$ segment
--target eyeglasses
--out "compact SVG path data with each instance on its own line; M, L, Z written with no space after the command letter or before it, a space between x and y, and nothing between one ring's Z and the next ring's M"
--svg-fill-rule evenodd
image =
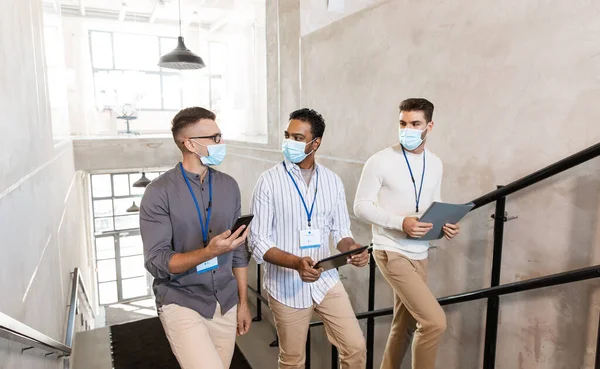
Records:
M222 134L220 133L210 136L202 136L190 137L187 139L212 139L215 144L219 144L221 142L222 138Z

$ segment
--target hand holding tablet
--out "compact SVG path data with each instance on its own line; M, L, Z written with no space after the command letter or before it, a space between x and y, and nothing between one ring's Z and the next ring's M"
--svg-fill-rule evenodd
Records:
M347 264L350 257L356 254L359 254L366 250L370 248L370 246L362 246L362 247L351 250L325 258L316 263L314 266L315 269L322 269L324 271L340 267Z

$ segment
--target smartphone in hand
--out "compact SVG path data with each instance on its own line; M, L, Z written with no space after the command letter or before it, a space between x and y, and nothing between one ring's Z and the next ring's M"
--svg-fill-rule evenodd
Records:
M248 215L244 215L238 218L231 230L232 234L233 233L238 230L241 226L246 225L244 226L248 227L252 220L254 216L255 215L249 214Z

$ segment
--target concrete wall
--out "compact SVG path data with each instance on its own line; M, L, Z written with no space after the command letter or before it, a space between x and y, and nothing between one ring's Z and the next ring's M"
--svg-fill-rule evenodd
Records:
M83 179L74 169L72 142L66 141L54 146L47 92L43 48L41 2L36 0L11 1L1 0L0 20L0 133L0 253L0 311L59 341L64 341L68 296L70 289L70 274L74 267L81 267L89 291L94 295L87 248L83 205L86 198L83 192ZM2 339L0 343L0 369L41 368L57 368L59 364L55 356L47 358L38 349L21 353L22 345Z
M181 154L171 137L165 135L152 137L122 137L100 138L74 139L73 144L75 155L75 166L77 170L92 171L105 171L139 169L154 169L171 167L181 160Z
M600 5L586 1L489 2L480 0L467 3L458 1L417 2L404 0L376 1L347 1L346 14L328 15L323 1L280 0L267 2L267 46L269 130L269 145L234 145L222 169L238 178L246 205L258 174L280 161L279 145L288 112L307 105L323 113L328 123L319 161L339 173L346 184L348 204L350 208L363 163L373 153L397 141L397 103L405 97L424 96L436 103L435 126L428 146L445 161L444 199L451 202L465 202L600 141L600 126L594 123L600 116L599 22L595 21ZM595 160L507 199L508 212L520 218L506 224L502 284L600 263L599 247L600 161ZM502 297L498 347L498 368L592 368L599 309L598 281ZM452 242L440 241L430 255L430 285L437 297L488 286L492 251L492 206L471 213L464 223L462 236ZM481 366L485 302L475 302L447 308L449 327L441 345L439 361L446 368L476 368ZM367 270L342 269L356 312L366 310ZM322 334L313 334L313 368L329 366L329 349ZM377 318L375 365L379 364L391 319ZM392 305L391 291L378 274L376 308ZM360 242L370 241L370 227L353 219L353 231Z
M346 186L349 208L366 158L397 140L397 103L405 97L424 96L436 103L435 126L428 146L445 161L444 199L463 203L599 141L600 127L594 123L600 116L599 52L600 27L594 18L600 6L587 1L561 2L554 0L514 3L439 1L434 4L400 0L348 0L343 14L328 14L323 1L280 0L267 2L267 59L269 143L265 145L229 141L228 156L221 169L235 176L242 189L243 202L247 208L254 184L260 173L281 161L279 146L288 113L305 105L321 111L329 123L318 160L340 174ZM600 263L599 243L600 161L594 160L507 199L508 212L520 218L506 224L502 284ZM498 368L592 368L600 302L598 281L502 297L498 346ZM430 261L430 285L437 297L488 286L492 251L491 205L470 214L463 224L463 235L453 242L437 242ZM171 166L180 158L169 137L110 140L79 140L75 143L76 169L100 170ZM449 327L441 345L439 361L446 368L476 368L481 366L485 307L483 300L447 308ZM343 278L357 312L367 310L367 269L343 268ZM329 348L322 330L313 333L313 369L329 366ZM391 320L385 317L377 319L375 365L379 364ZM376 309L392 305L390 289L378 273ZM353 218L353 230L358 242L369 243L371 227Z

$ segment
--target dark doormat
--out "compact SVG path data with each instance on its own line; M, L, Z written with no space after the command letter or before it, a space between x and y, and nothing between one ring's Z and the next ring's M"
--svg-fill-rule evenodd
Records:
M111 340L113 365L114 369L181 369L172 352L159 318L151 318L123 324L111 326ZM236 345L230 369L252 369L247 361L239 349Z

